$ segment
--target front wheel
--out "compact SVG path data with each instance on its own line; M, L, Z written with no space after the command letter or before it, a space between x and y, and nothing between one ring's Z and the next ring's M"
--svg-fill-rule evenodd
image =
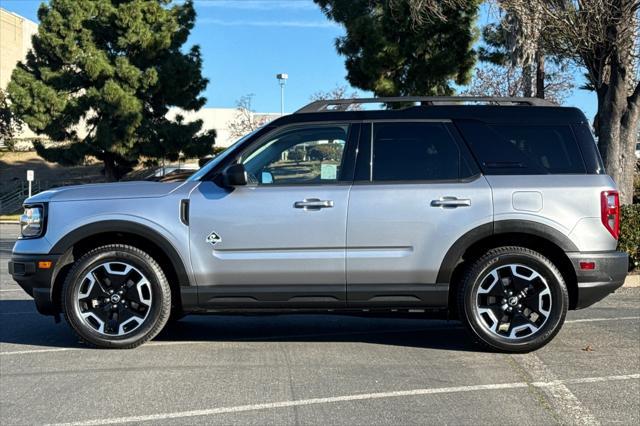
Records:
M458 307L463 321L474 339L483 346L496 350L508 352L528 352L544 346L558 333L564 321L568 305L568 293L562 275L551 261L535 251L521 247L500 247L489 251L469 268L459 289L458 298Z
M66 278L63 289L63 307L67 321L77 334L85 341L100 347L111 348L132 348L140 345L156 336L164 326L169 318L171 305L171 291L166 278L161 268L151 256L139 249L128 245L113 244L94 249L82 256L73 266Z

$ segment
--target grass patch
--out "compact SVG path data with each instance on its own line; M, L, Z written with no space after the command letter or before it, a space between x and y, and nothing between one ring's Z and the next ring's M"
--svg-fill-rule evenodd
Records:
M0 221L19 221L20 215L21 214L15 213L17 214L1 215L0 216Z

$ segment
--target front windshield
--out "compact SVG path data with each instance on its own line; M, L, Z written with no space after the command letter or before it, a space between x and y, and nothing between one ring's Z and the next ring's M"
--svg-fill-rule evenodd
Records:
M262 127L260 127L235 142L230 146L222 152L210 160L197 171L186 180L191 182L198 181L210 171L214 167L231 153L234 152L236 147L244 142L258 132Z

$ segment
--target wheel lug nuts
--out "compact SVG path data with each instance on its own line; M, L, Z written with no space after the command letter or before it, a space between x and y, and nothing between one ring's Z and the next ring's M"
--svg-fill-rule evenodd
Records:
M113 294L114 293L113 289L110 289L109 292L109 294Z
M518 309L521 309L523 307L521 306L523 305L519 304L517 305Z
M114 309L117 309L117 304L115 304L111 307Z

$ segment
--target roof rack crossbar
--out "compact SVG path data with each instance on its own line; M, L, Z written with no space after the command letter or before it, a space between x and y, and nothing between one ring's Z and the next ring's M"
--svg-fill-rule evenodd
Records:
M351 99L319 100L311 103L296 111L298 113L344 111L348 110L353 106L362 104L381 103L418 103L422 106L437 105L448 105L464 103L485 103L491 105L518 105L541 106L557 106L556 104L548 100L538 98L516 97L486 97L464 96L439 96L423 97L408 96L404 97L357 98Z

